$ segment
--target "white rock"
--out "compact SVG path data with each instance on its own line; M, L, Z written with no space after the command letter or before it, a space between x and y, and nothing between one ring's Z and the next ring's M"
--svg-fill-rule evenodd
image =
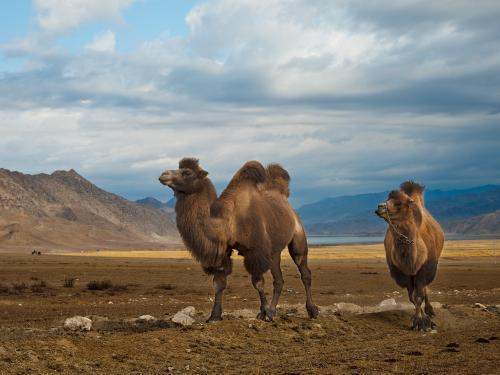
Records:
M477 308L486 309L486 306L480 303L474 303L473 307Z
M389 306L393 307L397 305L396 300L394 298L391 298L383 300L378 304L378 307L389 307Z
M362 313L363 309L361 306L352 303L338 302L340 303L335 303L333 306L339 311L345 313L350 313L357 314Z
M196 311L195 307L191 306L189 306L179 311L179 312L189 316L193 318L196 312Z
M90 331L92 327L92 320L86 317L78 316L73 316L75 317L67 318L64 323L64 328L69 330L76 331Z
M175 323L179 324L183 326L191 326L195 321L192 317L186 314L181 311L179 311L173 316L171 320Z
M157 320L154 316L148 315L142 315L138 317L138 320L150 322L150 321L152 322Z

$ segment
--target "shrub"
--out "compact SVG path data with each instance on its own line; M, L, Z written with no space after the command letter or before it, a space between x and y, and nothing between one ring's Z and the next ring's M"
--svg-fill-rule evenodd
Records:
M20 294L24 292L28 287L27 286L24 282L20 282L22 283L13 283L12 285L12 289L15 294Z
M154 288L158 289L167 290L172 290L176 288L176 286L172 284L169 284L163 283L158 285Z
M104 290L112 288L113 286L112 282L110 280L106 280L98 281L94 280L87 283L87 289L90 290Z
M0 294L10 294L11 292L11 290L9 286L5 284L1 283L0 286Z
M109 289L113 292L118 292L127 291L128 289L128 285L119 284L115 284Z
M40 293L44 292L47 288L48 287L45 281L44 280L40 280L36 282L35 282L32 284L31 284L30 288L33 293Z
M75 278L65 278L63 283L63 287L68 288L73 288L75 283Z

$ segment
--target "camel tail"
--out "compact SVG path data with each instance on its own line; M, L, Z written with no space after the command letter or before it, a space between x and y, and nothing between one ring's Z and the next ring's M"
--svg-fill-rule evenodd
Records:
M268 188L275 189L279 191L288 198L290 193L289 190L290 175L284 168L278 164L271 164L267 166L268 184Z
M423 204L424 202L423 193L425 189L425 186L419 184L411 180L405 182L400 185L400 190L402 191L412 198L417 199L419 199L422 203Z

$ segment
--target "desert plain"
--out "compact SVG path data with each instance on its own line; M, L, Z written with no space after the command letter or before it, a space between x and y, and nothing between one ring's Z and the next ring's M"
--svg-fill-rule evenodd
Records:
M207 374L369 374L373 373L456 374L498 374L500 366L500 239L446 241L436 280L431 286L430 298L436 305L437 330L424 333L410 331L411 310L407 308L407 294L393 282L388 273L382 244L311 247L310 254L314 297L321 310L319 319L309 320L303 312L304 294L297 270L284 250L282 265L285 283L277 317L273 322L256 321L258 299L240 258L234 253L234 268L224 300L225 320L211 324L204 322L210 311L213 295L211 280L190 257L185 250L113 250L66 252L43 251L41 255L31 255L30 251L0 250L0 374L175 374L180 373ZM100 320L88 333L63 329L65 319L77 315ZM195 323L186 328L170 322L173 314L188 306L196 307ZM152 315L156 320L146 324L130 324L140 315ZM88 290L92 282L104 283L102 290ZM267 291L271 293L272 283L267 276Z

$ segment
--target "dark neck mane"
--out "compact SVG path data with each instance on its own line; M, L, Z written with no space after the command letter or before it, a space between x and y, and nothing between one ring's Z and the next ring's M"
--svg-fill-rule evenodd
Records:
M200 191L190 194L177 193L175 210L177 226L184 243L195 259L201 263L204 268L220 267L222 259L225 254L227 246L222 224L218 220L214 220L210 215L210 207L217 197L215 188L209 179L205 177L205 185Z

